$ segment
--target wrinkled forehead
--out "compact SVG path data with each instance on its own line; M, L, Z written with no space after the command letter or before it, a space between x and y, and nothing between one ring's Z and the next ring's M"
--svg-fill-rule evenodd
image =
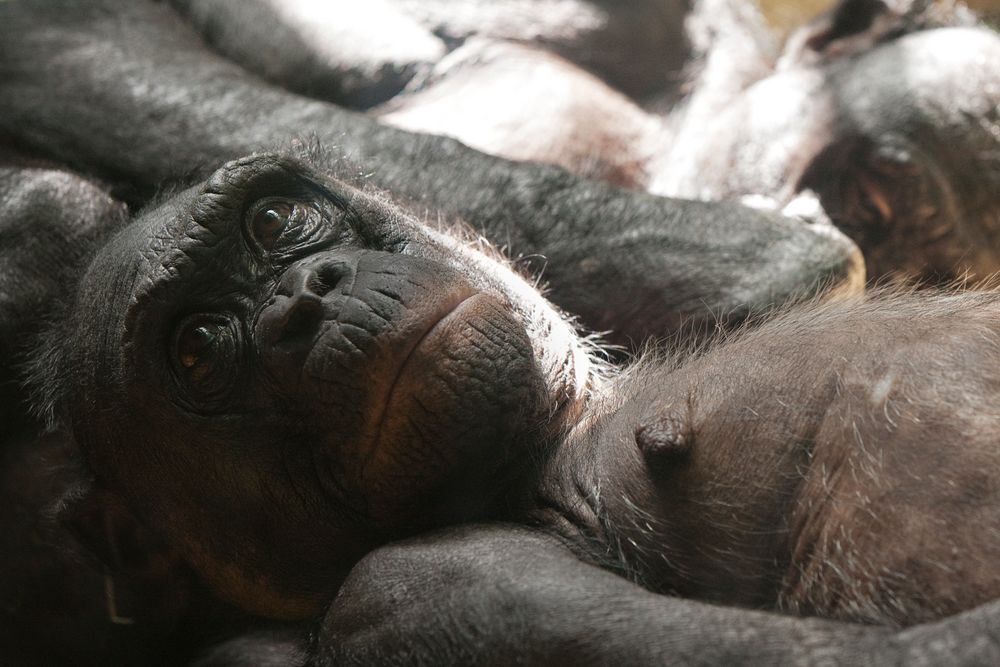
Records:
M124 329L126 315L137 291L155 278L167 279L170 265L168 258L171 254L183 253L184 240L189 233L192 222L187 212L203 186L198 185L172 197L127 225L111 238L98 253L87 269L79 287L74 315L81 327L92 333L83 339L118 344Z

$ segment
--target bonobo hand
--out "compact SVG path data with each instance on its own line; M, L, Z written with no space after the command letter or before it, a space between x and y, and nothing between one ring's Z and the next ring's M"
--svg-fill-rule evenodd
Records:
M949 664L995 664L1000 658L1000 647L989 632L1000 618L1000 606L994 603L945 621L897 632L887 628L854 625L715 606L649 593L621 577L583 562L550 536L515 526L485 526L453 530L382 548L369 555L355 568L330 609L318 635L318 665L519 665L808 664L934 664L946 659Z

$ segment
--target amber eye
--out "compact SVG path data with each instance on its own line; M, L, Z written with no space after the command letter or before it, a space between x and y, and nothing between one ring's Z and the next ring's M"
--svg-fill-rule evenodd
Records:
M216 398L226 395L232 387L237 361L238 338L235 325L230 319L217 315L194 315L185 319L175 330L173 356L180 378L187 388L194 391L199 397Z
M178 341L178 356L182 366L189 369L197 365L207 357L211 356L212 350L221 330L221 325L216 322L207 322L188 327L182 331Z
M250 232L252 236L261 247L266 250L272 250L277 240L289 225L296 213L297 204L284 200L268 200L258 204L251 214L250 227Z
M350 225L345 223L343 208L326 199L299 199L279 197L268 197L259 200L248 209L244 221L244 231L251 248L270 262L279 263L295 257L309 248L340 242L349 237Z

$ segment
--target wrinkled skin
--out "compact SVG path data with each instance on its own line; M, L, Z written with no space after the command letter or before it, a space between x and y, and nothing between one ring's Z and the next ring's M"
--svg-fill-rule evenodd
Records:
M124 497L141 518L166 531L170 540L223 596L258 613L294 618L314 614L355 559L388 539L482 515L496 498L482 491L496 475L510 472L514 446L544 441L556 433L588 387L590 362L571 327L525 282L497 261L411 219L374 194L366 194L292 159L265 155L231 162L207 181L145 213L103 249L89 269L65 326L98 344L42 360L66 380L70 422L102 485ZM240 527L219 533L222 523ZM255 544L282 545L261 551Z
M376 549L335 601L312 652L334 665L344 656L392 655L393 646L410 646L419 658L461 661L497 641L499 652L542 662L554 651L577 651L599 664L617 653L657 664L671 645L670 632L640 651L624 638L599 649L567 632L567 616L552 617L552 604L584 614L597 637L615 636L624 616L647 638L688 616L647 614L657 608L689 610L704 622L685 631L695 646L710 641L721 625L738 628L724 655L763 655L790 660L812 651L875 661L933 650L921 632L887 643L888 630L785 619L651 596L676 593L717 603L823 614L840 619L902 625L940 618L992 598L1000 586L988 565L996 559L995 423L998 298L995 294L893 298L803 307L693 359L672 365L653 362L608 382L563 319L503 263L322 171L320 161L264 154L230 162L207 180L147 211L106 245L90 266L65 321L52 332L33 379L86 454L96 482L78 502L121 508L162 538L218 595L259 616L305 620L321 614L356 561ZM553 568L526 569L519 584L479 543L478 530L447 538L398 574L402 589L378 565L401 552L377 547L418 532L469 521L511 521L538 529L540 542L524 541L521 529L487 528L487 545L507 534L515 558L552 557ZM397 624L344 623L366 618L415 584L426 604L454 612L433 622L420 605L399 604ZM500 576L484 592L477 574L457 589L449 568L477 561L469 571ZM222 646L205 660L221 659L270 642L266 635ZM959 619L926 632L980 637L977 621ZM406 633L427 631L429 624L444 637L426 644ZM514 611L510 629L498 614L496 604ZM970 662L995 645L969 645ZM277 653L302 647L282 640ZM962 410L943 397L963 396ZM562 562L579 562L556 576Z
M736 205L676 201L622 190L574 177L560 169L490 158L450 140L398 131L325 103L308 100L270 86L210 52L183 21L165 3L112 1L21 1L0 4L0 135L66 162L140 189L135 198L206 165L215 168L226 160L291 142L296 137L316 137L344 160L336 167L340 179L370 183L448 219L460 218L543 274L551 300L596 330L616 329L619 342L666 335L689 323L712 326L721 318L738 319L797 295L809 295L832 283L855 291L863 280L863 267L855 247L832 229Z
M512 564L518 564L518 570L523 576L526 572L536 573L539 583L565 582L563 592L572 592L575 585L584 591L582 597L560 598L558 590L555 597L556 605L548 608L547 612L537 619L527 615L519 617L536 621L529 627L538 628L538 632L527 636L515 632L504 636L538 640L537 642L525 642L513 647L509 644L500 644L500 648L513 652L514 655L533 657L546 652L546 646L544 642L552 638L549 629L566 631L563 621L566 617L553 611L572 609L591 614L595 620L593 637L602 637L598 630L604 628L605 636L612 640L620 624L615 622L615 617L606 613L609 601L612 607L619 605L626 607L632 603L632 610L663 611L666 608L681 609L683 614L688 620L681 619L679 627L685 634L684 637L691 638L694 649L707 651L709 647L723 643L719 639L718 627L736 627L739 631L734 636L725 635L726 643L737 656L759 655L764 648L773 648L775 655L790 660L803 655L794 651L802 651L800 640L813 643L809 644L821 657L823 654L835 654L846 660L853 656L861 655L874 659L884 660L892 657L913 659L915 656L924 660L932 660L934 650L941 650L941 645L951 645L963 648L967 660L989 661L992 644L985 640L986 634L981 631L984 616L989 619L991 610L987 608L964 618L955 619L945 625L918 628L914 633L891 636L885 631L876 629L861 629L842 625L827 625L702 606L693 603L679 602L670 598L646 596L642 591L633 587L626 580L608 575L610 578L599 577L600 574L557 545L552 560L545 558L546 563L556 563L557 568L545 569L538 566L539 556L552 546L543 539L543 544L525 544L518 532L501 530L500 537L511 545L511 553L525 547L525 560L510 559ZM193 514L203 514L203 509L213 507L220 499L215 492L222 492L223 494L236 490L266 495L269 503L284 495L285 502L291 496L303 497L297 490L289 492L298 482L294 481L290 486L283 475L280 483L276 481L278 475L270 476L269 472L259 474L249 471L245 455L235 460L233 456L220 458L198 451L198 445L215 445L215 442L208 442L208 435L199 435L188 443L175 441L163 443L163 428L157 429L155 425L166 425L175 429L176 425L169 418L174 417L175 413L170 413L175 406L163 410L163 406L155 406L157 399L163 400L165 390L161 385L152 388L153 390L145 397L152 404L138 406L143 409L134 414L151 418L136 426L135 424L125 426L138 429L133 431L139 437L130 443L101 440L99 446L93 446L98 439L93 433L110 427L120 435L115 422L122 417L103 412L92 424L81 424L84 420L79 412L76 415L82 439L87 440L87 430L92 429L89 436L91 440L91 460L102 473L99 482L103 487L97 492L106 498L127 498L132 508L180 544L185 558L202 570L207 579L231 598L242 600L241 596L249 594L246 581L247 575L238 569L247 566L247 563L240 563L237 568L219 573L218 552L232 548L232 542L245 544L246 534L233 539L231 536L219 535L218 525L212 526L211 530L206 530L206 523L210 523L209 517L201 516L200 520L190 522L190 525L179 526L169 515L177 511L177 516L186 516ZM400 551L390 548L384 551L378 551L357 570L357 578L352 580L352 586L363 591L368 587L372 587L360 596L343 595L332 611L327 632L334 635L323 635L343 638L346 634L357 640L358 636L350 632L351 626L345 625L343 630L338 629L344 621L338 614L357 612L357 604L380 603L388 598L388 605L398 602L400 588L398 586L385 591L381 582L388 578L377 566L387 558L392 570L412 590L418 591L420 600L433 600L435 594L444 596L444 600L438 599L438 609L454 609L457 612L434 628L436 633L440 628L443 635L432 635L438 637L433 649L428 653L411 636L402 649L410 652L409 657L415 656L426 661L439 657L439 662L447 661L453 654L454 646L466 651L477 651L490 644L481 642L462 648L461 636L447 623L457 618L485 620L475 616L476 611L482 611L484 601L492 601L488 595L500 593L503 607L509 609L512 604L522 610L525 603L537 605L540 599L545 602L545 593L552 593L551 587L540 591L543 595L539 595L539 590L520 590L521 596L512 598L504 596L504 588L491 585L489 590L482 592L482 580L479 577L463 580L452 578L443 587L438 579L436 582L433 577L424 576L428 562L426 558L416 562L395 560L391 557ZM298 588L303 579L316 578L306 584L329 584L330 569L321 569L327 566L324 563L319 572L296 572L292 574L288 571L303 565L303 562L311 559L300 554L292 554L291 565L281 564L277 573L268 573L268 577L253 579L251 586L262 586L267 592L262 599L255 597L255 604L273 604L274 607L266 611L276 615L293 615L303 613L302 610L314 604L316 597L308 594L316 591L303 591ZM280 302L287 306L286 312L304 313L306 316L286 319L281 317L274 318L279 322L277 343L287 342L288 324L294 322L293 332L298 334L305 332L308 335L310 322L316 326L318 311L323 317L317 319L325 321L325 306L323 311L315 309L315 300L310 296L322 296L324 301L330 294L316 295L317 285L328 287L328 283L334 282L328 274L317 282L308 278L311 268L301 267L305 271L282 274L282 278L274 282L282 283L285 275L289 276L287 294L277 292L277 296L287 299L283 302L278 298L266 307L277 306ZM132 231L135 237L126 232L117 242L116 250L108 253L121 252L134 260L131 252L138 245L146 248L145 259L154 265L156 260L171 267L184 265L183 254L174 254L169 261L164 260L163 252L170 254L170 237L143 238L141 229L163 231L163 226L157 225L166 221L155 217L160 214L175 222L184 219L185 213L193 216L194 209L187 208L191 204L190 197L196 193L188 192L188 199L182 197L151 212L144 218L144 226ZM399 492L402 496L415 493L417 497L416 505L427 501L427 497L421 498L419 489L414 493L413 487L416 469L407 470L402 484L383 484L379 478L365 478L365 474L356 482L365 487L360 494L366 503L382 510L374 512L386 516L375 516L371 525L380 533L371 543L377 543L384 538L386 533L392 534L396 526L392 526L393 517L385 518L401 505L407 505L406 501L401 502L399 499L382 497L388 491ZM438 566L448 562L441 554L454 553L460 569L465 566L464 572L491 574L491 567L497 564L482 560L482 550L495 548L496 541L486 540L483 547L474 545L471 560L466 560L470 554L462 548L465 545L445 539L440 543L441 549L434 548L431 551L436 560L431 565ZM304 526L295 522L295 512L282 514L281 521L290 516L293 518L290 524L277 527L266 517L257 524L255 518L227 513L223 524L237 533L250 526L253 537L249 540L251 544L263 534L264 538L261 543L278 543L269 541L274 536L266 533L270 530L280 533L279 538L288 534L281 531L295 532ZM212 484L209 502L199 502L197 493L207 493L204 484L193 496L177 500L178 489L165 489L163 484L147 485L152 470L158 474L162 472L165 458L169 474L189 475L191 485L197 486L196 479L204 481L207 474ZM359 539L352 533L357 526L339 524L335 519L335 526L324 526L318 533L311 524L307 546L314 547L328 540L336 543L337 548L350 551L352 539ZM225 250L233 251L236 243L224 243L210 252L199 252L196 240L187 245L181 244L186 250L192 251L192 257L203 260L207 256L221 260L214 269L189 269L188 279L196 280L202 276L214 276L213 272L233 267L225 260ZM587 653L593 661L630 655L627 652L616 655L614 651L637 651L642 642L627 644L622 640L631 636L626 633L619 642L610 641L603 653L598 646L585 646ZM353 647L359 651L359 655L364 655L364 650L382 652L375 655L387 656L394 645L380 640L365 628L360 639ZM121 386L137 379L149 384L149 377L123 368L121 374L102 375L98 378L116 391L121 391ZM205 237L218 234L218 229L210 220L206 225L185 228L182 222L170 228L176 234L173 240L193 239L185 233L193 230L195 237L200 236L203 242ZM88 322L89 330L101 338L101 344L108 346L111 350L118 350L116 343L122 340L114 337L123 334L120 327L109 327L108 330L112 335L105 340L105 325L108 324L107 318L98 322ZM669 624L679 622L676 616L659 616L667 622L665 627L658 625L641 636L648 638L659 637L674 637L679 626ZM384 460L379 461L378 473L385 474L386 469L391 479L393 468L400 469L398 461L394 461L396 454L390 444ZM321 651L326 651L326 658L337 660L336 652L341 646L348 647L348 641L320 641ZM91 397L101 403L118 398L114 393L103 397L94 387L93 377L89 383L82 383L77 389L82 392L92 391ZM409 625L401 624L391 628L379 627L379 633L387 630L394 634L382 636L384 640L412 627L415 620L421 620L426 631L426 614L422 618L411 621ZM498 427L497 424L489 424L490 418L487 410L484 424L476 424L485 430L518 429L517 419L513 420L514 423L504 423ZM325 499L321 497L328 488L322 484L315 497L316 502L309 502L309 495L302 504L312 510L319 507L321 514ZM446 484L442 487L441 496L430 499L430 506L434 506L434 501L441 501L445 495L457 492L460 497L468 497L468 489L457 489ZM579 581L569 578L560 580L558 571L573 571L572 563L585 568ZM246 445L245 433L236 433L234 436L224 425L218 431L208 431L212 435L233 436L233 440L239 440L236 444ZM166 444L174 451L182 454L179 461L163 455L155 446L160 443ZM362 222L386 220L385 210L373 205L370 218L363 218ZM436 509L428 520L430 526L439 520L446 523L455 519L454 514L439 514ZM663 662L664 651L671 647L662 647L654 653L654 648L643 656L648 659L655 658L657 662ZM161 353L158 371L166 370L163 356L169 356L171 348L168 344L157 348ZM270 556L255 554L250 559L249 570L253 572L262 559L266 561ZM342 414L322 421L322 424L349 422L351 417ZM247 283L240 283L230 296L234 295L239 303L239 296L245 296L244 289L252 292L252 288L247 288ZM489 514L488 507L460 508L474 517L476 514ZM204 296L203 292L178 289L178 298ZM90 317L92 303L82 302L79 307L86 312L77 315L79 319ZM568 647L580 647L579 635L563 639ZM439 272L445 282L453 279L458 283L463 281L447 271ZM135 468L127 466L123 475L118 467L125 460L137 461ZM295 536L289 544L281 544L292 551L302 543L296 543L295 539L302 539L302 535ZM546 438L527 437L523 440L531 444L541 444ZM440 428L446 432L454 428L461 430L463 424L446 424ZM108 267L99 262L92 270L99 276ZM458 461L461 466L461 454L448 461L447 457L442 462L445 467ZM107 285L94 285L93 282L85 290L104 290L110 287ZM421 444L426 444L419 436L408 441L419 449ZM249 501L250 507L242 506L241 509L249 509L248 515L257 509L252 498ZM405 605L403 608L403 615L413 613L415 606ZM488 624L478 625L482 632L487 632L496 627ZM345 449L350 459L352 448L358 444L350 441ZM382 353L390 357L393 345L388 338L385 346L390 350ZM460 254L464 259L456 263L468 269L468 257ZM104 275L121 275L121 268L111 269ZM123 313L120 312L105 313L105 317L112 320ZM378 234L374 238L364 238L363 243L378 243ZM439 453L433 447L413 452L419 458L427 449ZM294 346L284 361L295 360ZM345 274L335 270L341 280L346 276L356 277L356 273ZM252 433L257 438L268 429L256 429ZM463 586L459 588L459 596L454 593L457 581L462 581ZM501 650L487 658L493 660L504 654ZM440 480L416 480L417 485L427 482L432 484ZM295 419L283 415L283 426ZM496 614L486 614L486 620L496 621ZM243 497L235 500L238 508L247 498ZM475 593L470 598L462 598L465 593L471 590ZM385 608L373 618L385 618ZM481 447L487 438L476 439L476 444ZM297 433L294 429L288 432L300 436L302 430L308 430L301 427ZM657 614L638 614L639 619L654 616ZM448 252L442 252L442 255L448 255L455 249L446 245ZM696 618L700 622L693 627L687 624ZM127 347L123 354L139 353ZM406 443L405 426L397 430L404 433L402 439ZM110 288L113 290L123 286L112 282ZM135 450L135 442L142 443L143 449ZM295 279L303 275L308 277L303 283ZM280 589L276 595L268 594L275 587ZM238 175L232 179L238 186L241 181ZM226 178L220 176L223 186L229 184ZM278 419L276 412L268 415L270 419ZM227 280L223 281L227 286L234 283L228 281L229 273L226 274ZM439 475L437 471L431 476L447 477L447 473ZM312 306L291 305L312 302ZM563 533L564 526L556 526L558 532ZM298 579L286 587L289 578ZM479 538L474 532L470 534L474 541ZM380 581L373 576L381 573L383 577ZM614 590L617 586L624 586L617 594ZM251 243L247 249L252 254L254 247ZM288 388L288 384L277 382L275 384ZM552 388L552 383L543 382L542 385ZM632 627L645 627L641 621ZM188 423L188 431L177 431L173 434L192 431ZM68 376L62 380L77 379L75 376ZM479 564L483 568L481 571L472 566ZM533 562L536 566L534 570L527 565ZM350 371L344 374L349 383ZM401 381L404 389L407 384L405 378ZM339 266L350 262L333 262ZM428 244L433 255L433 242ZM378 350L373 354L377 360L379 358ZM92 281L101 282L92 274ZM325 263L325 257L315 261ZM530 578L520 579L522 582L529 582ZM417 575L416 579L410 579L410 574ZM886 647L881 644L889 637ZM406 224L403 230L412 231ZM124 479L131 475L136 476L130 480ZM353 555L345 557L344 560L351 560ZM182 395L172 396L168 400L172 400ZM518 412L518 419L526 413ZM149 509L150 504L156 505L155 509ZM99 301L103 307L108 301ZM254 481L264 481L262 484L254 484ZM430 584L430 590L421 587ZM540 402L543 404L545 391L540 392L544 396ZM475 490L482 494L483 487ZM209 302L215 298L208 294ZM657 604L645 606L649 601ZM359 468L354 468L352 472L358 473ZM102 456L106 456L108 460L101 461ZM93 293L89 298L98 299ZM241 384L244 391L251 391ZM239 647L230 646L235 652ZM275 276L268 274L270 279L274 280ZM462 421L462 415L458 415L458 421ZM295 600L289 600L289 592ZM878 647L872 647L875 642L879 643ZM208 305L216 306L218 302L214 302ZM310 396L303 401L308 404ZM313 271L313 276L322 272ZM281 444L290 444L284 439ZM290 394L295 395L294 386ZM274 269L269 263L266 268ZM444 442L454 445L445 438ZM301 196L301 190L294 194ZM465 603L472 604L472 610ZM225 191L225 187L215 189ZM152 315L154 319L162 315ZM269 327L273 333L275 326ZM532 349L531 353L534 355L537 351ZM367 483L372 483L371 487L365 486ZM524 630L524 625L516 629ZM71 360L80 361L80 357ZM61 366L62 369L68 368L66 365ZM143 370L149 370L148 364ZM185 414L185 419L192 415ZM311 563L305 562L307 568ZM429 495L434 496L435 492L431 492ZM211 206L206 207L212 212ZM317 411L313 410L314 418ZM329 300L335 300L336 295ZM199 423L199 429L204 425ZM349 586L345 591L351 591ZM265 326L263 333L267 333Z
M659 361L636 369L613 385L605 404L592 404L579 429L554 451L531 490L530 529L500 525L461 528L378 549L357 565L327 613L318 642L319 664L648 664L992 664L1000 654L994 631L1000 610L995 602L939 622L933 620L996 598L1000 585L994 566L998 552L997 413L999 295L971 293L945 296L891 296L860 303L794 310L698 358L664 366ZM860 626L704 605L651 592L669 592L712 601L879 623ZM890 626L926 621L902 632Z

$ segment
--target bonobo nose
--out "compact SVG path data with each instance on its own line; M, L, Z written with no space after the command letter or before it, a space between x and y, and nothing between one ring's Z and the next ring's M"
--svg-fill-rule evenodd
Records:
M287 269L280 279L274 296L262 312L259 320L258 329L262 342L273 345L297 338L311 338L327 315L323 297L334 291L342 291L353 283L355 272L355 264L347 259L329 256L320 256L304 260Z

